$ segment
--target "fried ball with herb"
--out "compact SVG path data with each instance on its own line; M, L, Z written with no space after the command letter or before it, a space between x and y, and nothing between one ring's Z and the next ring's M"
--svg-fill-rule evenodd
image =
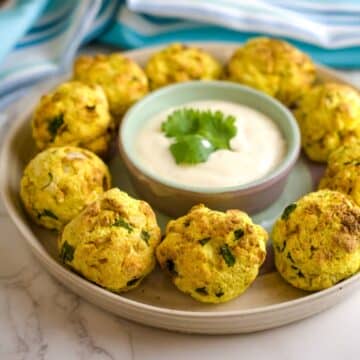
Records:
M160 230L154 212L146 202L132 198L117 188L113 188L105 193L86 208L65 227L60 237L58 246L61 260L75 271L87 279L113 292L125 292L138 286L146 275L152 271L155 265L155 248L160 241Z
M243 293L255 279L266 255L266 243L268 236L265 230L252 222L248 215L238 210L230 210L223 212L210 210L203 205L197 205L186 215L168 223L165 238L157 248L156 255L162 269L168 273L176 287L199 301L209 303L220 303L228 301Z
M311 86L315 79L315 67L311 59L306 55L285 41L262 37L249 40L249 41L235 51L225 69L227 79L231 81L238 82L253 87L270 95L276 98L288 106L293 106L296 102Z
M331 152L346 143L350 143L360 138L360 96L358 92L350 87L339 83L325 83L316 86L306 93L300 102L295 114L297 120L301 131L303 148L308 157L313 160L319 162L326 162Z
M325 289L354 274L360 269L360 208L349 198L340 192L328 190L323 190L306 195L296 202L288 206L273 227L272 236L275 258L275 264L282 277L293 286L304 290L313 291Z
M78 57L74 64L74 78L88 84L96 84L101 86L104 90L108 99L111 113L112 113L117 123L120 121L123 115L131 105L140 99L148 93L148 80L142 68L132 60L119 53L106 54L100 54L93 56L82 56Z
M327 169L319 185L319 189L327 188L328 189L339 191L348 195L355 201L357 205L360 205L360 140L352 144L344 145L336 150L329 156Z
M63 147L51 148L45 150L34 157L25 168L21 183L20 195L27 212L35 222L46 228L59 230L82 210L87 205L92 202L101 194L110 188L111 184L111 178L107 167L101 159L93 153L87 150L81 148L69 146Z
M211 80L218 79L221 75L222 72L220 63L208 53L199 48L187 46L178 43L174 43L158 52L153 55L149 60L146 66L146 72L149 79L151 89L156 89L170 84L187 81L196 80Z
M82 147L90 150L101 156L106 155L109 148L112 137L114 127L112 118L109 112L108 103L104 92L101 87L94 85L88 85L78 82L73 81L63 83L52 92L41 97L40 101L35 110L32 121L32 126L33 136L36 142L37 147L41 150L49 147L69 145Z

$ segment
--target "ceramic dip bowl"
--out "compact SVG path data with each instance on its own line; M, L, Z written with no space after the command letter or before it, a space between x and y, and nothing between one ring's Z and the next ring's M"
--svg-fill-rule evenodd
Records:
M157 209L173 217L183 215L194 205L202 203L213 209L224 210L234 208L239 209L251 214L258 212L272 204L282 192L288 176L298 157L300 149L300 134L296 121L289 110L276 100L263 93L248 87L228 82L216 81L194 81L165 87L148 95L131 108L123 118L119 131L119 143L120 153L130 174L134 186L139 195ZM272 120L279 128L286 142L286 152L281 162L266 175L254 181L236 186L206 187L181 184L163 177L150 170L138 158L136 148L136 138L145 123L158 114L168 109L192 102L205 100L216 100L230 102L247 106L261 112Z

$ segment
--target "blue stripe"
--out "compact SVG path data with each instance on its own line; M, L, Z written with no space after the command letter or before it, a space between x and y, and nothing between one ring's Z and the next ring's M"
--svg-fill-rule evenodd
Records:
M54 38L65 32L71 23L70 19L69 18L65 20L63 24L56 29L52 29L42 36L42 37L34 39L35 40L29 41L21 42L16 45L16 49L20 49L37 45L44 43L47 41L49 41Z
M110 27L112 23L116 21L115 18L116 17L120 7L121 6L123 2L122 0L116 1L115 7L113 3L115 1L111 0L105 0L102 4L101 10L97 16L97 18L100 18L109 8L114 7L111 16L107 18L103 22L99 24L87 34L82 43L85 44L98 37L109 27ZM96 24L96 19L95 22Z

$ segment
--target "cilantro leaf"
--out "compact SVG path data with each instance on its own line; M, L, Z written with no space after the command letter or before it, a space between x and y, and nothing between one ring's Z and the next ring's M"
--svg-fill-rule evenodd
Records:
M221 149L226 149L230 150L230 141L236 134L237 130L235 124L235 118L232 116L224 117L224 114L219 111L213 112L207 111L202 113L202 115L199 120L199 134L209 140L215 148L216 150Z
M170 146L170 150L177 164L185 163L186 164L195 164L207 161L210 154L215 151L221 149L226 149L231 150L230 145L230 140L236 135L237 129L235 125L235 118L232 116L226 116L220 111L213 112L209 110L204 111L187 108L177 110L170 114L165 122L162 123L161 129L167 137L175 138L174 143Z
M168 116L167 121L162 123L161 129L167 137L176 137L184 135L195 134L198 130L199 120L198 122L199 116L199 111L192 109L181 109L175 111Z
M181 137L177 138L177 141L170 146L170 150L177 164L185 163L186 164L195 164L207 161L208 157L214 150L213 145L206 139L199 135L186 135Z

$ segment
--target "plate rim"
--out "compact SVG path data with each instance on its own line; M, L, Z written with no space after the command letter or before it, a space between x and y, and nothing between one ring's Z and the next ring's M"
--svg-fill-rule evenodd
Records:
M275 311L288 310L307 304L308 306L324 297L329 297L340 290L351 287L355 288L356 283L360 278L360 272L327 289L311 293L303 297L274 304L242 310L200 311L195 311L179 310L147 304L131 299L124 297L120 294L113 293L78 276L56 261L45 249L27 224L18 216L17 211L7 191L7 175L3 175L0 180L0 191L7 213L20 232L31 249L37 257L51 274L57 273L62 283L67 287L67 282L71 282L74 286L93 293L97 296L117 302L119 306L124 305L136 311L141 310L146 312L150 312L154 315L158 314L190 319L213 319L233 317L239 317L270 313ZM4 174L7 167L6 162L12 144L16 138L16 134L29 118L34 107L33 104L26 112L10 120L11 124L4 137L0 157L0 172ZM187 42L187 43L200 46L206 49L220 47L232 48L239 45L238 43L228 42ZM122 53L127 56L135 56L140 53L145 52L153 52L165 45L158 46L151 46L123 52ZM351 82L343 79L342 76L335 71L321 65L317 64L317 68L326 74L346 83L351 84ZM39 82L39 85L50 81L49 79ZM62 78L63 74L55 78ZM355 88L359 88L352 84Z

